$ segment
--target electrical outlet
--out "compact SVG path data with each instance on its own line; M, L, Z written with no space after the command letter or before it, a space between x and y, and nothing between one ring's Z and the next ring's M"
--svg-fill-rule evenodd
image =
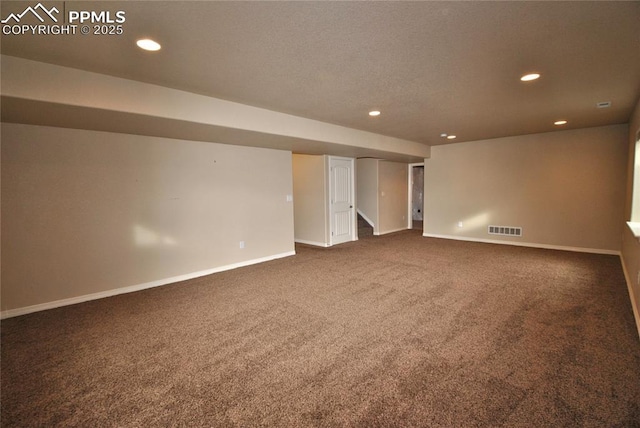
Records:
M463 221L462 223L461 221L457 223L457 227L459 228L462 228L463 226Z
M239 248L241 249L245 248L245 241L240 241L239 244Z
M292 202L293 200L293 195L289 194L287 194L286 197L286 201L288 202Z

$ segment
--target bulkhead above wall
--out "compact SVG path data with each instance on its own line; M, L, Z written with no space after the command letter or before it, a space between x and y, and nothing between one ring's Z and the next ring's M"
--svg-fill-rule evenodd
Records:
M308 154L328 154L353 157L373 156L402 161L419 161L430 156L430 147L423 144L313 120L192 93L125 79L3 55L1 61L2 121L9 122L113 132L279 149Z

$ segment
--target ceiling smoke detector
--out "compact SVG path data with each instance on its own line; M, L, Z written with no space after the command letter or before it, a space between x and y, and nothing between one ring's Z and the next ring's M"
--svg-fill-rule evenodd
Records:
M611 107L611 102L609 101L605 101L607 102L598 102L597 104L597 108L607 108Z

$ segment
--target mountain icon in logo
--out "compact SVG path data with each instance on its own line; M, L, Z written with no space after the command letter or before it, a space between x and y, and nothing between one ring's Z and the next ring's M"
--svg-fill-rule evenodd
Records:
M57 18L52 13L59 13L59 11L56 7L52 7L50 10L43 6L42 3L38 3L35 7L28 6L23 12L18 14L10 13L5 19L0 21L3 24L7 24L10 20L14 20L18 24L22 18L29 13L35 16L40 22L44 23L45 19L38 13L38 9L42 13L49 17L53 22L57 22Z

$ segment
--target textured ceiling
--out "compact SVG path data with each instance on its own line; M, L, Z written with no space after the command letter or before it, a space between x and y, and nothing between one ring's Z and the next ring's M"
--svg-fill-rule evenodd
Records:
M443 132L458 135L456 142L557 130L552 121L566 118L569 129L627 122L640 93L640 2L261 2L146 1L140 2L66 2L62 7L127 11L123 36L2 36L1 53L165 86L432 145L450 142L440 137ZM134 45L140 37L152 37L164 46L158 53L143 52ZM543 74L540 80L523 84L518 77L533 70ZM26 5L2 1L2 18ZM596 102L612 101L610 109L596 109ZM378 118L370 118L366 113L374 108L383 112Z

